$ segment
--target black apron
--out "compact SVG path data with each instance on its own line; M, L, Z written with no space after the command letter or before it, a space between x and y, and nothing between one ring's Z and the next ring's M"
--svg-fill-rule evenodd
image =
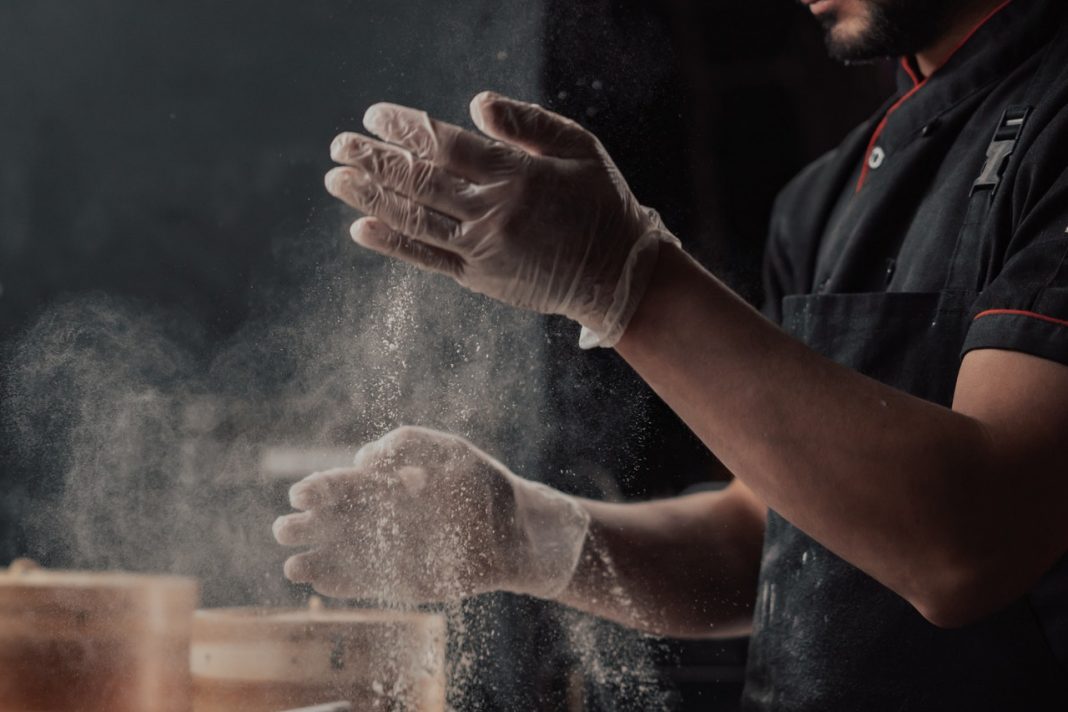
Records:
M822 711L899 710L1065 710L1068 706L1068 690L1056 685L1065 675L1052 653L1028 601L1023 600L979 624L956 630L941 630L924 619L902 598L817 543L774 512L769 513L756 611L746 690L747 705L754 709ZM784 304L784 329L825 356L894 387L948 406L975 292L951 289L935 294L894 293L834 294L787 297ZM803 659L812 654L835 662L817 678Z
M1068 675L1036 613L1037 601L1030 595L980 622L960 629L941 629L926 621L902 598L834 554L772 511L768 517L743 709L816 712L898 710L1040 710L1068 710ZM978 292L975 280L979 236L983 230L994 186L980 186L978 178L942 291L929 293L896 292L789 295L782 301L782 328L824 356L895 388L948 407L951 403L961 352ZM1048 575L1065 581L1068 560L1062 560ZM1032 91L1040 96L1044 85L1036 80ZM967 506L967 492L961 492L962 506Z

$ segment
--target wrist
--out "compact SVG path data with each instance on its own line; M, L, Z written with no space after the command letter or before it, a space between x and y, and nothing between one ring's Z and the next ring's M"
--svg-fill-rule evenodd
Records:
M520 544L516 549L521 552L519 564L522 570L508 590L549 600L557 598L569 585L579 562L589 530L590 515L577 499L539 483L514 476L512 482L515 501L515 532Z
M685 291L688 287L680 286L693 280L691 273L694 268L701 269L693 259L677 244L662 246L645 289L626 328L615 345L616 350L625 353L642 343L654 343L664 335L664 315L679 306L673 302L680 290Z
M665 228L654 214L655 219L650 226L631 246L618 276L610 304L594 318L580 321L582 328L579 344L582 349L615 346L625 332L640 305L654 275L661 251L670 246L680 247L680 241Z

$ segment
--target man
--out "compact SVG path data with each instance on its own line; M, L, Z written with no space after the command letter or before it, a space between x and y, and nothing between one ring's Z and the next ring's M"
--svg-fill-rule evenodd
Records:
M657 633L690 637L753 632L744 706L755 710L1038 710L1068 708L1068 472L1061 450L1068 423L1068 147L1068 13L1057 0L803 0L825 25L831 53L849 62L902 54L899 95L788 186L777 201L768 250L766 315L754 312L685 254L652 212L640 207L596 139L572 122L540 108L487 93L471 102L474 122L492 141L394 104L371 107L364 125L382 141L345 133L333 143L329 191L368 215L352 226L360 245L454 277L460 284L516 306L569 316L583 325L582 345L614 346L737 477L724 492L622 506L573 499L521 479L462 439L419 429L402 429L360 450L353 468L315 474L292 488L293 513L275 523L279 542L309 548L286 562L286 574L331 595L433 600L499 589L541 596Z

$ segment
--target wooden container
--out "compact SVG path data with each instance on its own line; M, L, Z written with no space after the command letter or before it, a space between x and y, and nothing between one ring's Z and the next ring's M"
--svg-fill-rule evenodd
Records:
M307 609L242 608L203 610L195 613L191 654L195 712L272 712L339 701L349 702L353 710L381 710L423 712L442 712L445 708L445 621L441 615L368 609L324 609L316 605Z
M110 572L80 572L42 569L22 559L0 571L0 712L187 712L191 707L188 656L192 615L198 603L198 585L195 579Z

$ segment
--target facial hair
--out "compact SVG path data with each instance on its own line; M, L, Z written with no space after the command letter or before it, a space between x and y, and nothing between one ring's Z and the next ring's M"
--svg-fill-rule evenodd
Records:
M860 36L845 38L836 37L833 30L837 21L836 12L825 13L819 17L825 29L825 40L830 57L848 64L863 63L890 57L911 55L928 48L951 27L952 19L956 13L970 4L969 0L867 0L868 12L868 25Z

